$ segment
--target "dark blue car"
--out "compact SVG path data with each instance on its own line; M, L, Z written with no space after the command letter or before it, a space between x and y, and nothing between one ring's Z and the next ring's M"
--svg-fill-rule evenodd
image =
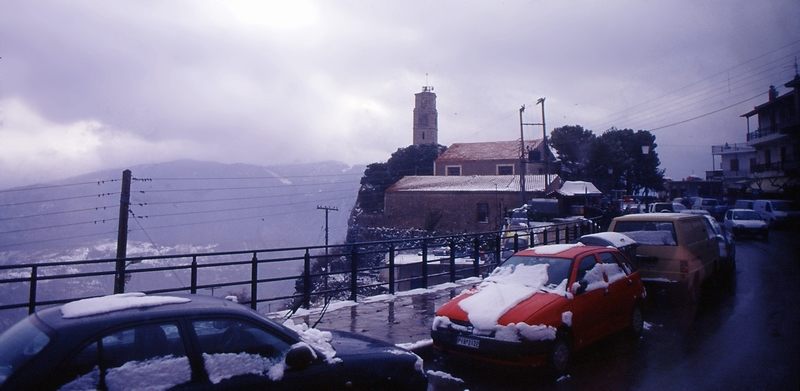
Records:
M243 305L212 297L193 295L148 296L138 292L82 300L43 310L27 317L0 335L0 390L38 390L195 389L210 390L273 389L385 389L408 390L425 389L427 385L421 359L413 353L387 343L349 333L285 326L267 319Z

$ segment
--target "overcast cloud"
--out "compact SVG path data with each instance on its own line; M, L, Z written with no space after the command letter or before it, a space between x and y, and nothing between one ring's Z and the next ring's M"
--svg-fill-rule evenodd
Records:
M428 79L438 96L440 144L518 138L518 107L527 104L526 121L540 122L536 98L546 97L547 129L577 123L598 133L610 127L652 129L697 117L703 118L654 131L666 175L678 178L712 169L711 144L745 142L746 122L739 116L764 101L770 83L780 87L794 75L794 58L800 54L800 4L796 0L740 1L274 1L5 1L0 12L0 188L42 182L95 170L188 158L264 165L331 160L360 164L386 160L390 153L411 143L413 96ZM541 138L541 129L526 127L526 138Z

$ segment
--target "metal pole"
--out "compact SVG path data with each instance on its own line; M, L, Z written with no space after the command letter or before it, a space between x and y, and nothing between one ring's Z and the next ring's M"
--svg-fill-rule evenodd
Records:
M318 210L325 210L325 255L323 279L323 290L328 291L329 259L328 257L329 253L328 245L329 247L329 213L331 210L338 211L338 208L334 207L321 206L317 206Z
M130 190L132 174L130 170L124 170L122 180L120 201L118 234L116 260L116 268L114 288L114 294L124 293L125 275L125 264L127 241L128 221L130 197Z
M526 164L525 151L523 125L523 118L522 116L525 109L525 105L522 105L519 110L520 126L520 192L522 204L523 205L526 203L525 184Z
M545 98L543 97L537 100L537 104L541 104L542 119L543 137L543 156L545 160L545 191L549 185L549 170L550 172L549 162L548 147L546 130L545 113Z

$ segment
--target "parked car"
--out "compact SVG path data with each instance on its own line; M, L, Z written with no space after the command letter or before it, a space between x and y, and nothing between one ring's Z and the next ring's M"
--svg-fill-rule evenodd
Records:
M709 225L710 228L715 234L719 248L720 264L720 271L728 272L729 273L735 270L736 266L736 262L735 258L736 252L735 241L731 232L720 225L718 221L713 217L709 215L703 215Z
M518 252L503 262L480 284L469 289L437 309L431 332L434 346L444 352L481 360L519 365L549 365L558 374L565 373L573 352L618 331L628 329L638 336L643 326L641 305L646 294L639 275L622 252L613 247L576 244L556 244L539 246ZM635 243L631 238L627 238L627 244Z
M36 312L14 325L0 336L0 389L17 390L65 389L70 390L103 389L165 389L169 388L214 390L269 389L426 389L426 378L422 370L422 360L411 352L377 340L342 332L286 327L269 320L242 305L212 297L195 295L151 296L136 292L81 300Z
M721 218L727 208L726 205L720 203L717 199L711 198L695 198L691 209L699 209L708 211L711 215L716 217Z
M678 202L657 202L649 204L648 209L648 213L657 213L674 212L678 212L687 209L684 205Z
M767 221L758 213L751 209L731 209L726 212L723 224L726 230L732 233L737 238L748 237L760 237L764 240L768 240L769 234L769 227Z
M638 268L645 283L660 292L677 293L685 296L691 301L697 301L701 292L701 287L714 273L719 267L719 248L715 232L710 230L702 215L683 213L658 213L654 214L631 215L616 217L610 224L609 231L623 233L639 243L635 264Z
M754 200L752 209L759 213L768 224L778 226L790 224L796 224L800 218L800 211L796 205L790 201L784 200Z
M737 200L735 203L733 208L738 209L753 209L754 200Z

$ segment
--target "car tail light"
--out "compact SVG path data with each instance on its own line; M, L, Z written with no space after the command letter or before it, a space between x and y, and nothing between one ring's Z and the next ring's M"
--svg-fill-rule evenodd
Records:
M684 260L680 261L680 272L685 274L689 272L689 270L688 261Z

